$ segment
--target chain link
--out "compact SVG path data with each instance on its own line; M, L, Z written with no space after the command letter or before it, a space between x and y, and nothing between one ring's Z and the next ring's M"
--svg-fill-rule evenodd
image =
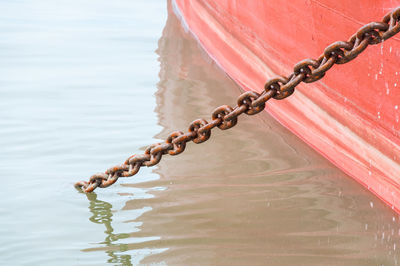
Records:
M287 77L281 76L268 80L264 87L264 91L260 94L252 91L248 91L240 95L237 101L237 105L233 108L227 105L223 105L215 109L212 114L212 119L210 123L203 119L198 119L190 123L187 134L180 131L172 132L164 142L150 145L143 154L132 155L123 164L112 167L108 169L103 173L98 173L91 176L88 182L84 181L79 181L74 186L86 193L90 193L98 187L103 188L107 187L113 184L121 177L129 177L135 175L143 165L149 167L158 164L164 154L175 155L182 153L185 149L187 143L191 141L197 144L207 141L211 135L211 130L216 127L222 130L229 129L237 124L238 116L244 113L248 115L254 115L264 110L266 102L272 98L279 100L283 99L293 94L295 87L302 82L309 83L314 82L324 77L325 73L336 64L344 64L354 59L370 45L374 45L380 43L397 34L400 30L400 6L384 16L381 22L372 22L367 24L362 27L347 41L338 41L333 43L326 47L323 53L317 60L313 59L306 59L299 62L294 66L293 73Z

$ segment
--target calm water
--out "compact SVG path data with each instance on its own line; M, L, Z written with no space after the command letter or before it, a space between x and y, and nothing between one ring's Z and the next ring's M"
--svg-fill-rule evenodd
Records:
M164 1L122 1L86 0L77 2L65 1L0 1L0 195L0 265L325 265L397 265L400 245L400 225L398 215L308 147L266 114L241 118L239 125L229 131L214 131L211 140L201 145L190 144L184 153L175 157L165 157L158 167L143 169L135 178L123 179L109 189L100 189L89 195L78 193L72 186L74 182L122 161L132 153L141 152L145 146L164 138L175 129L185 130L189 122L199 117L208 118L214 107L224 103L233 104L240 90L207 56L190 34L186 32Z

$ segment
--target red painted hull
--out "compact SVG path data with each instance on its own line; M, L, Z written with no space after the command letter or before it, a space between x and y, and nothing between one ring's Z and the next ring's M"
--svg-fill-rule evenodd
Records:
M311 84L300 84L292 96L282 101L269 101L266 108L275 118L345 172L358 181L396 210L400 210L400 36L395 36L384 43L368 48L358 58L347 64L334 66L321 81ZM290 74L295 63L306 58L317 58L328 44L338 40L345 40L364 24L373 21L379 21L387 12L400 5L400 1L380 0L296 0L292 1L276 0L255 0L249 1L227 0L175 0L174 7L186 25L213 59L245 90L261 91L266 80L279 74Z

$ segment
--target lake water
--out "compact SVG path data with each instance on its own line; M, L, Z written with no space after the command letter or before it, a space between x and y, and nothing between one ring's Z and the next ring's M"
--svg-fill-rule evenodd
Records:
M237 126L227 131L214 130L210 140L200 145L191 143L180 156L165 156L158 166L141 170L136 176L120 180L111 187L86 195L75 190L73 184L124 160L133 153L142 153L146 146L165 138L172 130L185 130L190 122L197 118L209 119L212 109L222 104L234 104L240 90L211 60L180 23L166 1L122 1L86 0L77 2L65 1L0 1L0 196L0 265L397 265L399 259L400 217L357 183L345 175L271 118L267 113L240 118Z

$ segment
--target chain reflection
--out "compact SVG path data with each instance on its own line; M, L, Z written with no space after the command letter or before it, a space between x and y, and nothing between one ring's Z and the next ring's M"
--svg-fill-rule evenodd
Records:
M124 233L116 234L114 233L114 229L112 226L112 206L110 203L97 199L97 194L93 193L86 194L89 201L89 210L93 215L88 219L92 222L98 224L104 224L106 231L105 229L106 236L104 241L100 243L112 248L113 249L105 251L110 258L106 261L109 263L127 266L132 266L131 255L127 254L117 254L124 252L128 250L127 244L116 244L115 242L122 239L128 238L129 234Z

